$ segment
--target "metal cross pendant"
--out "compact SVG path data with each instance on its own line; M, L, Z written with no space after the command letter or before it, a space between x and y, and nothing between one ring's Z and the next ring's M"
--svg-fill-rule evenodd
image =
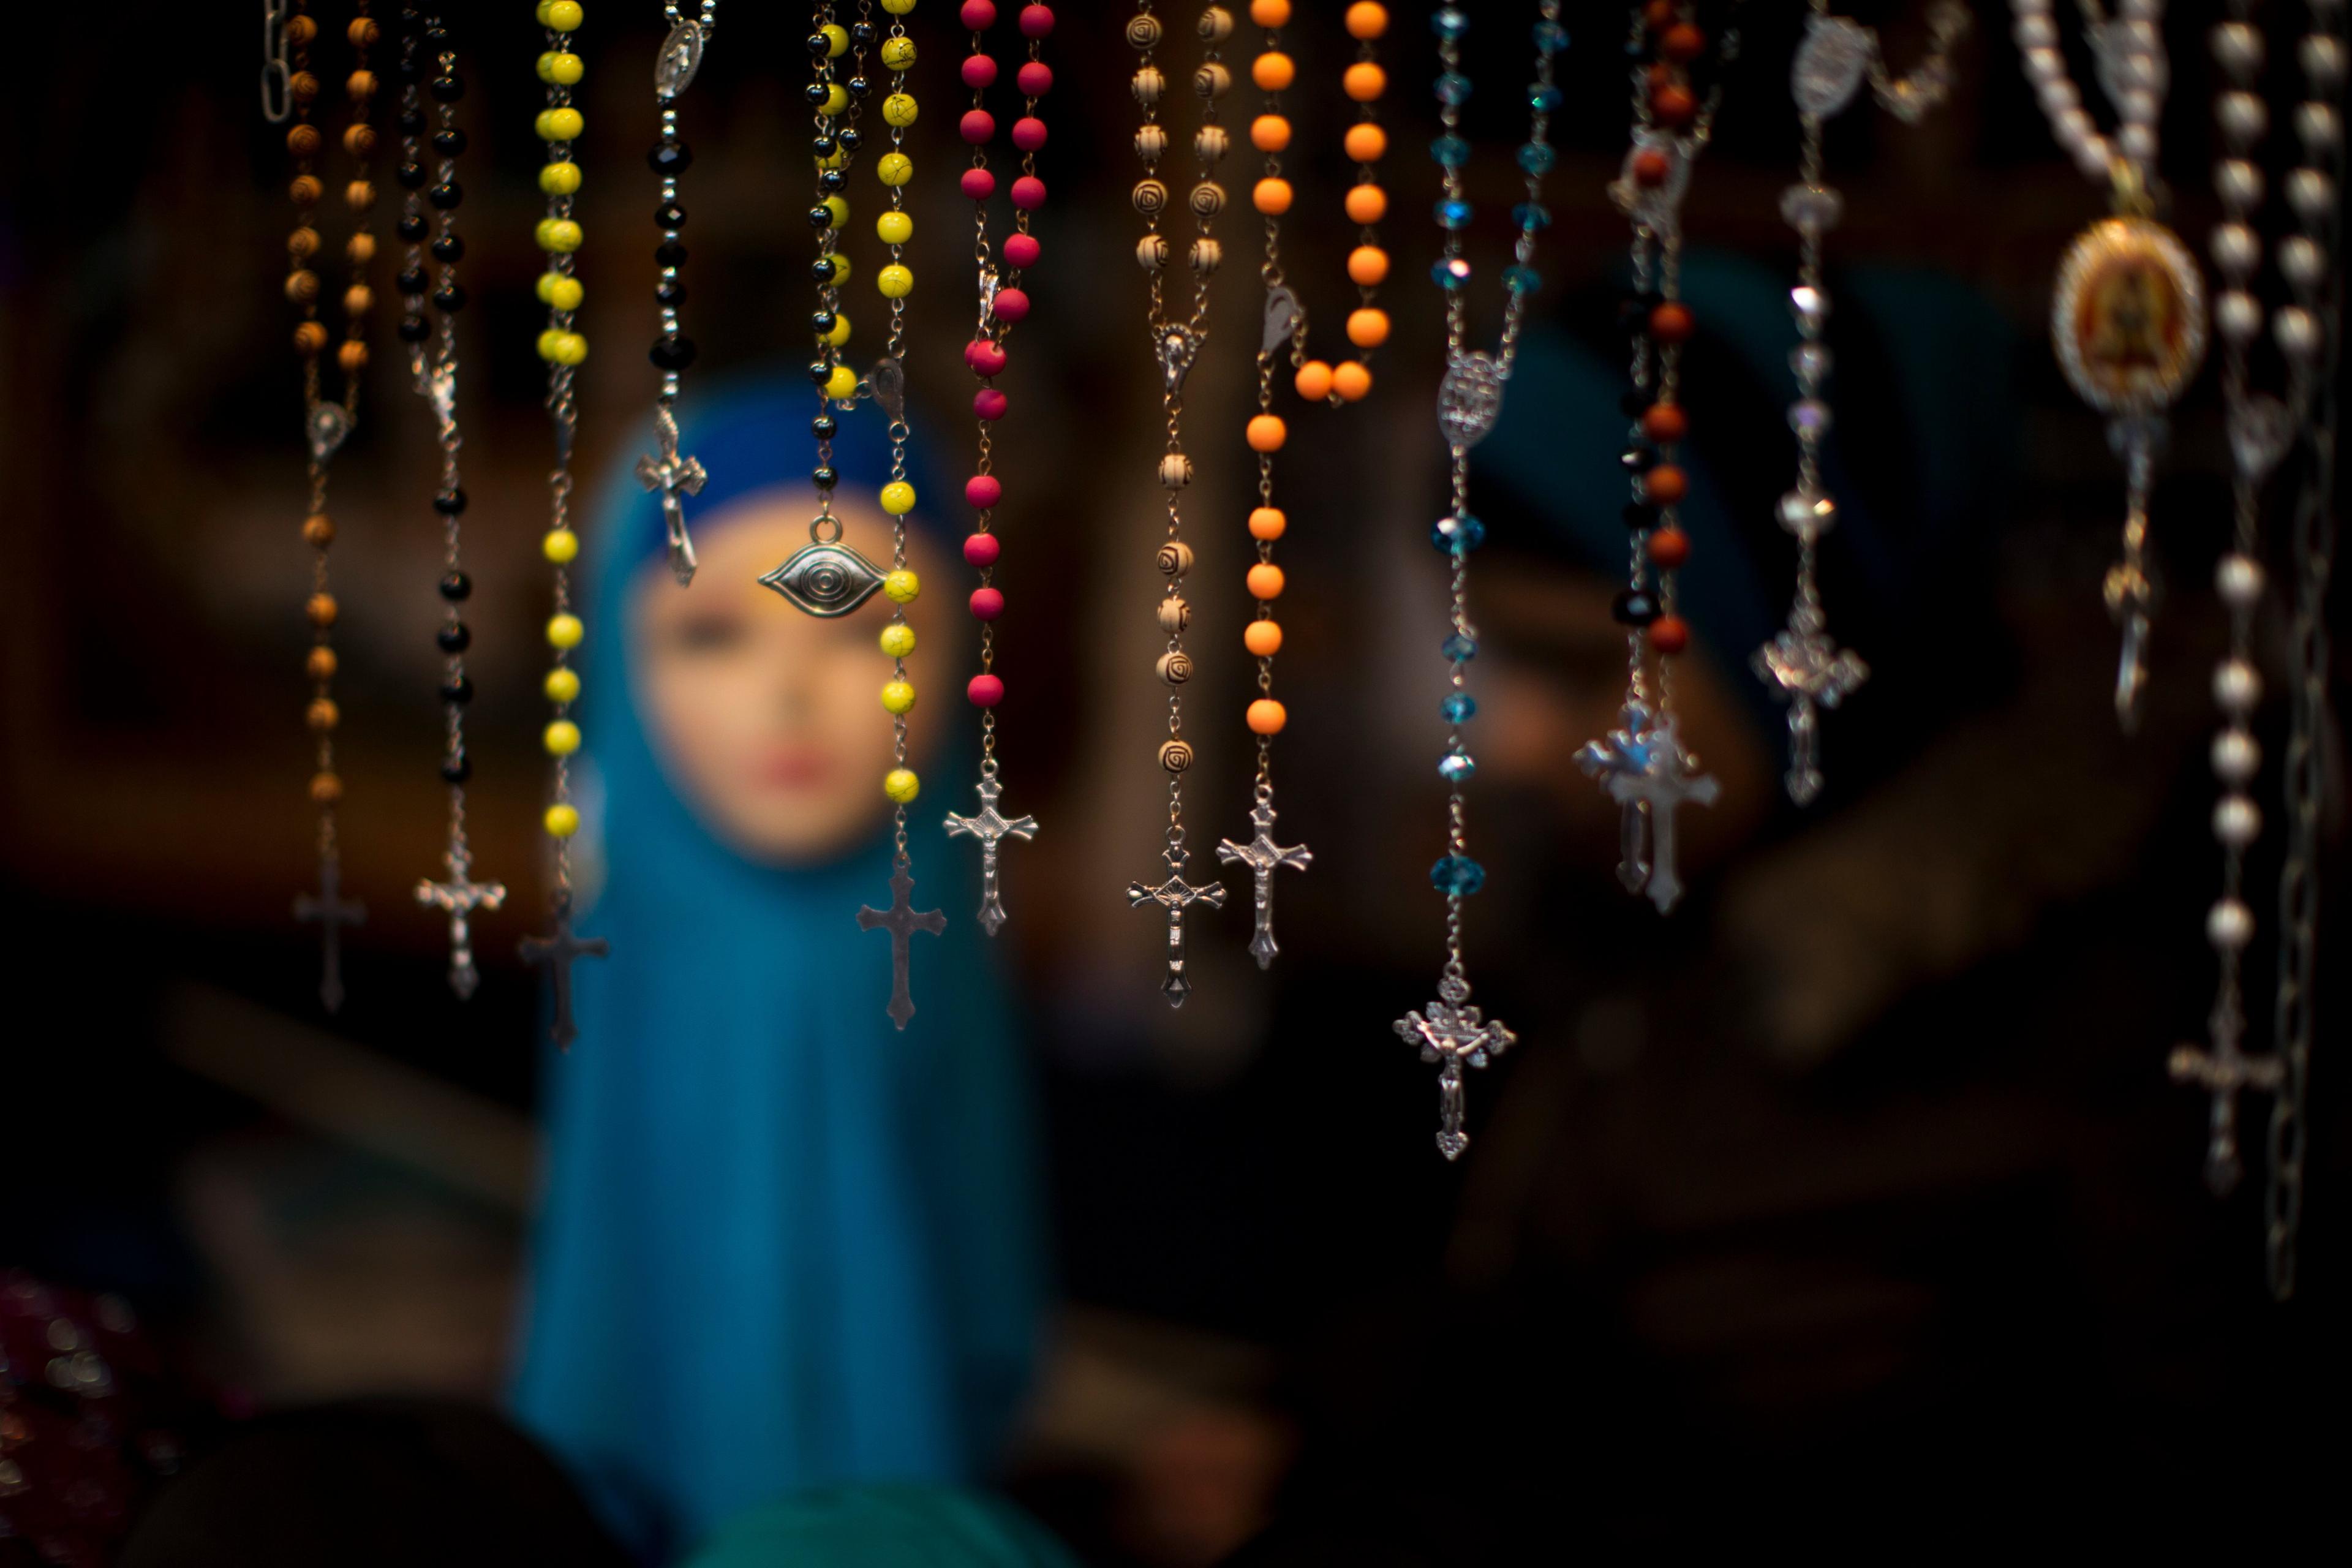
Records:
M1630 698L1621 711L1621 727L1582 747L1574 756L1579 767L1617 799L1612 781L1619 775L1645 770L1651 763L1648 742L1652 715L1646 704ZM1621 822L1621 858L1617 876L1629 893L1640 891L1650 877L1650 851L1647 816L1640 805L1629 802L1622 805Z
M697 569L697 559L686 525L681 497L699 494L707 482L708 474L696 458L679 455L677 428L670 412L666 408L660 411L657 432L662 451L658 460L650 456L640 456L634 470L646 490L658 492L667 531L669 565L679 585L689 585Z
M1682 747L1670 724L1643 731L1639 739L1649 763L1643 770L1613 772L1606 783L1610 795L1623 805L1640 807L1649 820L1650 866L1644 888L1660 913L1669 912L1683 892L1676 868L1675 814L1685 801L1712 805L1720 791L1713 776L1696 773L1693 759Z
M320 866L320 889L316 894L298 894L293 904L293 915L299 923L318 923L321 929L321 979L318 994L324 1007L331 1014L338 1012L345 995L341 974L341 929L347 925L355 927L364 923L365 907L356 900L345 900L341 896L339 856L322 856Z
M1171 1007L1181 1007L1192 988L1186 972L1184 921L1186 907L1198 901L1214 909L1223 909L1228 891L1221 882L1197 888L1183 881L1180 871L1172 869L1168 880L1153 888L1135 881L1127 890L1132 909L1150 901L1165 911L1168 929L1167 976L1160 988Z
M2200 1085L2211 1094L2208 1152L2205 1172L2208 1186L2218 1195L2232 1191L2243 1173L2237 1142L2237 1093L2248 1089L2276 1093L2283 1081L2282 1063L2276 1057L2252 1058L2242 1052L2243 1022L2234 1005L2218 1005L2210 1021L2213 1044L2210 1052L2185 1044L2174 1048L2168 1066L2172 1080Z
M993 937L1007 919L1000 896L999 866L1000 840L1009 837L1024 841L1031 839L1038 829L1034 816L1007 820L999 813L996 804L1003 787L992 776L983 775L976 786L982 810L970 816L950 813L946 816L944 826L950 837L967 836L981 841L983 892L978 918L989 936Z
M1244 847L1226 838L1218 845L1219 862L1246 864L1253 872L1255 928L1249 949L1261 969L1268 969L1279 950L1273 932L1274 871L1282 867L1307 869L1313 857L1307 846L1279 847L1272 838L1276 814L1269 800L1258 800L1250 814L1256 834Z
M910 994L909 967L911 933L919 930L937 936L944 931L946 921L942 910L915 912L909 901L914 880L906 859L897 861L890 884L895 898L887 911L862 906L856 918L861 930L888 930L892 941L893 993L887 1011L897 1027L902 1031L917 1011Z
M500 883L476 883L469 879L469 860L454 851L447 858L450 873L448 881L420 880L415 892L418 904L439 908L448 914L451 952L449 984L459 999L469 999L479 983L471 944L469 916L476 908L495 911L502 903L507 892Z
M1791 799L1801 806L1817 798L1823 783L1818 756L1819 708L1835 709L1868 678L1867 665L1850 650L1841 650L1819 625L1806 625L1801 616L1752 655L1751 665L1760 678L1776 685L1790 704L1789 721L1792 759L1784 781Z
M1440 1000L1430 1004L1426 1014L1412 1010L1391 1026L1398 1037L1419 1048L1423 1061L1440 1064L1441 1128L1435 1138L1439 1151L1449 1161L1458 1158L1470 1142L1464 1129L1466 1106L1463 1067L1483 1068L1515 1043L1517 1037L1499 1021L1485 1021L1478 1007L1465 1005L1471 989L1465 981L1450 974L1440 980Z
M572 902L569 890L561 890L553 900L553 931L548 938L528 937L520 945L520 957L528 964L547 966L551 978L553 1006L550 1037L560 1048L568 1049L577 1034L573 1015L572 964L582 956L603 958L609 955L610 944L604 938L577 939L572 933L571 922Z

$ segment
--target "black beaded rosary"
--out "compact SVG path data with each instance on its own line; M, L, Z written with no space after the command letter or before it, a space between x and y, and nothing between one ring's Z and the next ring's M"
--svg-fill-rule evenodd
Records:
M678 137L676 102L698 71L715 23L717 0L702 0L700 18L687 17L674 0L663 8L670 26L656 60L655 84L660 127L658 140L648 154L648 163L660 181L660 200L654 221L662 237L655 251L659 275L655 291L660 327L648 356L661 374L656 400L656 426L659 455L640 457L635 471L646 490L658 493L666 522L669 566L680 586L690 585L697 563L680 498L700 493L708 474L697 458L682 454L675 410L682 374L697 359L697 344L680 331L679 310L687 296L679 274L688 254L678 237L688 216L678 198L678 180L692 162L691 149Z

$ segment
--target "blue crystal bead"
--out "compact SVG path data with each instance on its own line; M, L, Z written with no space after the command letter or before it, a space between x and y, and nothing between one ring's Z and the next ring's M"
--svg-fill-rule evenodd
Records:
M1535 44L1540 54L1556 57L1569 47L1570 37L1567 30L1559 22L1545 19L1535 24L1532 31Z
M1471 96L1472 83L1467 77L1459 72L1446 71L1438 77L1433 86L1434 94L1441 103L1450 106L1460 106Z
M1513 207L1511 216L1514 223L1523 229L1532 232L1538 232L1549 227L1552 220L1547 206L1535 203L1521 203Z
M1431 155L1437 163L1447 168L1460 168L1468 163L1471 151L1470 145L1465 138L1448 132L1432 141L1430 147Z
M1442 758L1438 766L1441 778L1449 784L1458 785L1468 782L1475 776L1476 770L1475 761L1465 752L1453 752Z
M1442 553L1465 554L1479 548L1485 541L1487 532L1482 521L1473 515L1464 513L1439 519L1433 526L1431 535L1433 547Z
M1431 277L1441 288L1453 289L1465 286L1471 275L1471 268L1466 259L1456 257L1442 258L1432 266Z
M1451 662L1461 663L1474 659L1476 654L1476 642L1460 632L1449 636L1441 646L1441 654Z
M1474 208L1466 199L1448 198L1436 203L1433 209L1436 221L1443 226L1450 230L1458 230L1465 227L1471 223Z
M1564 95L1560 89L1553 84L1538 82L1530 84L1527 96L1528 106L1533 110L1548 113L1557 111L1564 102Z
M1469 17L1464 10L1449 5L1439 9L1433 15L1431 24L1433 32L1442 38L1457 39L1465 36L1469 28Z
M1554 165L1556 159L1555 150L1547 143L1531 142L1519 146L1516 154L1517 162L1523 171L1531 174L1539 174L1549 172Z
M1441 702L1441 715L1451 724L1460 724L1474 717L1478 710L1475 700L1468 693L1456 691L1449 694Z
M1537 291L1541 284L1541 277L1534 268L1515 265L1505 268L1501 278L1507 287L1516 293L1527 294Z
M1476 893L1483 888L1486 878L1484 868L1475 860L1464 856L1449 854L1439 858L1432 867L1431 880L1437 890L1449 895L1468 895Z

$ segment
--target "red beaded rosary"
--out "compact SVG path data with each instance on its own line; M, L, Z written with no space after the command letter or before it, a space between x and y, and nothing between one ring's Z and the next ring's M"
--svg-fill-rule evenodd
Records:
M376 197L367 171L377 136L367 117L378 83L366 63L380 29L360 0L345 33L354 56L345 86L352 114L341 142L355 166L343 195L354 226L344 246L350 278L341 300L346 331L336 355L343 382L339 401L323 395L320 361L331 337L320 310L320 277L311 265L322 244L314 217L326 188L313 168L324 141L310 115L321 85L310 68L310 48L319 30L303 0L292 0L294 12L273 11L263 77L264 114L275 122L293 119L286 138L295 172L289 187L299 218L288 242L289 267L283 289L300 317L293 339L301 362L309 499L301 534L312 552L312 585L305 607L313 636L305 664L311 689L306 718L316 748L309 793L314 810L319 886L293 901L295 919L321 928L321 1005L335 1012L342 1002L341 930L364 921L364 907L341 894L338 809L343 793L332 744L341 720L333 685L339 664L331 638L339 610L329 582L329 553L336 530L326 510L331 462L356 421L362 380L368 361L367 331L373 298L368 279L377 244L367 219Z
M995 118L984 108L984 90L998 79L998 63L985 52L982 34L997 18L993 0L964 0L960 17L971 34L971 51L961 65L961 79L973 96L959 129L973 151L960 186L974 205L979 324L964 353L965 363L982 384L973 399L979 450L964 495L977 514L962 552L981 579L967 604L980 625L980 671L967 682L967 699L981 710L981 763L976 788L982 810L971 816L949 813L943 824L949 836L971 837L981 846L982 872L982 927L992 937L1007 920L1000 892L999 848L1003 839L1029 840L1038 829L1034 816L1007 819L998 811L997 708L1005 690L994 668L993 623L1004 609L1003 596L992 581L1002 545L992 523L1003 488L992 472L991 426L1007 412L1006 395L992 384L1007 363L1006 344L1013 326L1027 316L1031 300L1021 281L1043 253L1031 230L1032 214L1045 202L1045 187L1036 173L1036 154L1047 139L1046 126L1036 111L1054 78L1041 58L1043 42L1055 27L1054 11L1045 4L1024 5L1018 21L1029 51L1014 79L1025 105L1010 135L1020 156L1021 174L1010 184L1013 230L1003 242L1003 274L992 264L987 202L997 187L985 150L996 132Z

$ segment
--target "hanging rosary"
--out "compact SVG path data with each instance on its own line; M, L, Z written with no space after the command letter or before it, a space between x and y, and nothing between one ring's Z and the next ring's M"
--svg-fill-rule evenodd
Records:
M678 200L678 180L692 162L691 148L678 137L677 100L696 76L713 29L718 0L702 0L700 18L686 16L677 0L669 0L663 12L670 26L656 58L655 88L659 121L659 138L648 154L648 163L659 180L661 200L654 221L662 237L655 250L659 277L655 289L660 328L648 357L661 374L656 398L656 430L659 454L640 457L634 471L646 490L658 494L666 525L668 564L680 587L690 584L697 564L681 498L699 494L709 476L697 458L682 454L675 411L681 374L698 357L697 344L680 331L679 311L687 294L679 275L688 253L678 237L688 216Z
M1632 893L1645 892L1660 913L1669 912L1681 897L1675 817L1685 803L1712 805L1720 789L1679 739L1669 668L1689 644L1690 629L1676 606L1676 574L1690 557L1690 541L1679 525L1678 506L1688 493L1688 476L1675 459L1689 425L1679 401L1680 348L1696 331L1695 317L1679 298L1680 212L1694 164L1711 140L1719 87L1701 100L1692 87L1691 67L1706 56L1710 40L1693 19L1693 5L1654 0L1635 9L1626 52L1633 60L1633 142L1611 197L1631 220L1633 293L1625 303L1633 384L1625 407L1634 421L1621 461L1633 492L1622 515L1631 537L1627 586L1612 601L1612 616L1627 629L1628 686L1618 729L1581 748L1576 761L1621 807L1620 882ZM1738 33L1727 28L1716 50L1726 65L1738 56ZM1822 308L1822 300L1797 298L1801 333L1807 303Z
M1563 100L1554 82L1555 59L1569 43L1557 0L1540 0L1533 30L1536 79L1526 93L1530 110L1529 134L1516 154L1527 194L1513 214L1517 231L1512 264L1502 271L1507 301L1496 351L1469 351L1466 290L1472 269L1462 250L1474 209L1464 193L1470 146L1457 130L1472 82L1461 70L1461 42L1471 24L1466 10L1446 5L1432 16L1442 68L1434 85L1443 131L1431 145L1444 193L1435 211L1445 237L1433 277L1444 291L1448 363L1439 389L1437 417L1450 459L1451 511L1433 525L1431 542L1451 562L1450 630L1440 649L1448 664L1450 689L1440 705L1449 735L1437 769L1448 790L1446 851L1432 867L1431 882L1444 897L1446 956L1438 987L1439 999L1395 1021L1393 1032L1440 1068L1441 1121L1436 1147L1450 1161L1466 1149L1465 1067L1483 1068L1515 1043L1515 1034L1471 1005L1463 954L1464 901L1485 886L1486 869L1468 855L1464 789L1476 771L1461 732L1477 709L1467 689L1467 666L1477 652L1476 632L1468 617L1468 557L1484 542L1485 526L1469 510L1469 450L1493 430L1512 369L1528 299L1541 280L1532 268L1537 234L1551 221L1540 200L1541 179L1556 160L1547 138L1550 117Z
M1168 689L1168 739L1158 750L1159 762L1169 777L1169 820L1162 856L1169 875L1156 886L1136 881L1126 889L1131 909L1150 904L1164 914L1167 929L1167 974L1160 988L1171 1007L1181 1007L1192 990L1185 957L1185 912L1195 902L1222 910L1227 895L1223 884L1191 885L1181 876L1187 859L1182 820L1182 776L1193 762L1193 749L1181 734L1181 689L1193 671L1181 640L1191 615L1181 590L1193 553L1181 541L1181 493L1193 473L1181 437L1181 388L1206 337L1209 279L1222 260L1222 248L1210 231L1226 196L1213 174L1228 146L1227 133L1216 121L1216 103L1231 88L1231 74L1217 51L1232 37L1234 19L1221 5L1206 6L1196 24L1205 55L1192 79L1203 108L1193 147L1202 172L1188 198L1197 230L1187 258L1195 278L1191 317L1178 321L1166 311L1163 279L1171 248L1159 224L1171 195L1157 171L1169 140L1156 110L1167 83L1153 57L1164 32L1148 0L1139 0L1138 14L1128 23L1127 40L1142 57L1130 85L1145 118L1135 135L1136 151L1145 165L1145 177L1133 187L1132 203L1147 225L1136 256L1150 277L1148 322L1161 383L1167 444L1157 472L1166 496L1166 539L1155 559L1168 580L1157 611L1158 625L1169 640L1155 668Z
M2114 700L2119 721L2127 731L2137 727L2155 594L2147 562L2147 505L2155 462L2166 436L2166 414L2193 377L2204 355L2208 325L2202 281L2191 255L2170 230L2155 221L2158 121L2169 71L2161 35L2162 0L2124 0L2113 19L2104 15L2098 0L2082 0L2099 86L2121 122L2112 141L2096 130L2063 58L2051 0L2011 0L2021 58L2057 141L2088 178L2110 185L2113 216L2082 232L2061 262L2052 308L2052 337L2060 365L2079 397L2109 418L2109 440L2126 468L2126 504L2122 558L2105 575L2103 595L2123 635ZM2224 205L2242 205L2224 191Z
M331 339L320 310L320 275L311 265L323 245L314 217L326 186L314 170L324 139L310 116L321 85L310 68L310 50L319 28L304 0L281 0L267 8L262 94L265 115L274 124L292 120L285 141L295 170L288 189L299 215L288 239L289 268L283 289L299 315L293 340L301 365L309 497L301 534L312 552L312 584L305 605L312 637L305 666L311 688L305 721L314 739L314 760L309 792L314 813L319 888L294 900L294 918L321 929L320 1002L332 1014L343 1001L341 930L364 922L364 907L341 893L338 808L343 793L333 753L341 711L333 695L338 661L331 637L339 608L331 589L328 557L336 529L326 510L331 460L355 424L368 351L365 335L374 296L368 281L377 244L366 219L376 195L367 170L377 135L367 116L378 83L366 60L380 30L360 0L346 31L354 59L345 84L352 115L341 142L354 166L343 195L354 226L344 246L350 278L341 300L346 331L335 355L342 379L340 401L325 397L320 360Z
M572 934L572 840L582 822L572 798L570 758L581 746L581 731L569 715L580 691L580 679L569 660L584 637L584 626L572 608L570 567L579 553L579 541L570 523L571 472L577 418L575 373L587 355L587 342L572 325L584 291L573 272L583 230L571 214L583 175L572 153L584 128L583 116L572 104L572 89L584 76L583 61L570 46L584 17L578 0L539 0L535 12L548 46L536 63L546 98L533 126L547 153L538 179L547 205L535 230L535 242L548 258L535 289L548 314L536 348L549 369L546 398L555 439L556 465L550 474L551 513L541 552L552 568L552 613L544 631L553 659L542 688L554 710L541 739L552 763L551 799L541 819L554 851L550 935L520 943L524 962L549 969L552 996L551 1038L567 1049L578 1032L573 1020L572 965L580 956L606 957L610 944L603 938L582 940Z
M1791 800L1802 806L1816 799L1824 783L1819 763L1819 709L1835 709L1867 679L1867 665L1850 650L1840 650L1828 632L1817 574L1817 546L1836 521L1836 503L1821 480L1819 450L1832 421L1822 386L1832 369L1832 354L1822 339L1830 304L1822 261L1822 237L1843 217L1843 197L1822 177L1822 125L1852 103L1866 79L1880 107L1908 124L1948 99L1954 80L1950 54L1969 26L1969 15L1959 0L1939 0L1928 9L1929 55L1913 73L1899 79L1887 76L1875 31L1829 13L1828 0L1811 0L1811 13L1792 65L1791 86L1803 136L1800 182L1784 191L1780 210L1800 237L1799 280L1790 300L1801 341L1790 361L1801 395L1788 414L1798 445L1798 480L1779 502L1779 521L1799 544L1796 589L1788 623L1780 634L1752 655L1752 669L1789 702L1790 766L1783 781Z
M1005 608L1003 594L993 584L993 567L1002 553L992 512L1003 498L1003 486L992 471L991 426L1007 412L1008 401L992 381L1005 368L1011 327L1026 317L1031 304L1022 279L1043 253L1029 226L1046 192L1036 172L1036 154L1047 139L1038 103L1052 86L1052 71L1041 59L1043 40L1052 33L1055 13L1045 4L1024 5L1018 21L1029 52L1015 77L1025 104L1011 132L1022 172L1012 183L1013 226L1002 247L1006 270L1001 275L992 260L987 202L997 185L985 150L995 132L995 118L984 108L984 91L999 75L996 60L986 53L982 33L997 19L993 0L964 0L960 17L971 35L971 51L961 64L961 78L972 93L971 105L960 121L960 134L973 148L960 189L974 205L978 321L974 337L965 350L965 363L982 384L972 398L979 450L964 498L977 513L962 553L981 578L967 605L980 626L980 671L967 682L967 699L981 710L981 761L976 788L982 810L970 816L949 812L942 826L950 837L971 837L982 847L982 895L977 919L992 938L1006 921L1000 884L1000 845L1006 837L1026 842L1038 831L1034 816L1007 819L999 812L996 707L1004 696L1003 681L994 671L994 623Z
M471 773L464 721L474 690L464 662L471 634L461 615L472 587L460 558L461 519L467 504L459 472L461 441L456 410L458 362L455 335L456 317L467 300L455 268L465 249L454 226L463 192L456 178L456 158L467 146L466 135L455 125L455 105L464 91L442 18L403 9L400 69L404 95L398 119L404 151L395 176L407 194L396 231L408 247L398 284L405 306L398 334L408 346L412 384L434 410L440 479L433 503L444 533L443 570L437 584L445 613L435 637L445 660L441 688L445 739L440 772L449 795L444 880L420 879L415 892L419 904L444 911L449 922L449 986L460 999L470 998L478 984L470 925L473 910L499 909L507 893L502 884L473 881L465 791ZM427 118L424 104L427 49L431 54L430 90L437 122L430 139L438 164L429 174L424 158ZM438 279L429 280L424 265L428 236ZM439 319L437 333L425 312L427 290Z
M1265 50L1253 61L1252 79L1265 95L1263 110L1251 126L1252 143L1264 154L1263 174L1253 188L1253 205L1265 217L1264 326L1257 359L1257 412L1245 425L1245 443L1257 457L1259 500L1249 520L1257 556L1244 581L1257 609L1244 634L1244 647L1257 659L1259 696L1245 710L1245 724L1256 737L1257 761L1250 820L1255 832L1246 841L1220 840L1219 862L1247 866L1253 878L1254 924L1249 950L1261 969L1269 968L1279 949L1272 928L1275 874L1280 868L1307 869L1313 856L1305 845L1283 847L1276 839L1271 742L1287 722L1286 707L1272 696L1273 665L1283 637L1273 606L1285 588L1285 573L1272 561L1274 542L1287 527L1284 512L1274 505L1273 456L1286 443L1286 424L1271 411L1276 356L1286 348L1295 368L1303 367L1307 317L1285 281L1279 256L1280 216L1291 207L1295 192L1283 175L1279 153L1290 140L1290 124L1282 112L1280 94L1295 79L1295 63L1280 47L1279 28L1290 19L1289 0L1252 0L1251 17L1265 32ZM1351 338L1378 343L1387 336L1386 315L1368 307L1350 319Z
M1356 0L1343 15L1344 28L1358 46L1356 58L1341 74L1342 91L1358 108L1358 118L1342 136L1344 154L1358 165L1356 179L1343 199L1343 211L1360 233L1345 266L1350 281L1357 289L1364 330L1385 337L1386 317L1376 310L1379 286L1389 276L1390 258L1381 246L1377 226L1387 214L1387 195L1379 183L1378 164L1388 149L1388 136L1377 121L1376 105L1385 93L1388 79L1374 45L1387 32L1388 8L1370 0ZM1334 365L1318 359L1298 363L1298 350L1294 350L1294 388L1305 401L1341 405L1360 401L1371 390L1370 347L1360 347L1360 356ZM1277 153L1289 144L1288 121L1270 112L1253 124L1253 143L1269 154ZM1263 536L1253 514L1253 538L1279 537L1279 522L1269 519L1276 532ZM1296 333L1302 351L1307 327L1303 309Z

